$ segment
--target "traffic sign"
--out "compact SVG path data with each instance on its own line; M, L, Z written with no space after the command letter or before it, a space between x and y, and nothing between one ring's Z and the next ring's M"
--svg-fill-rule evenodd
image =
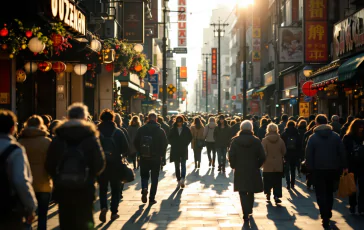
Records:
M232 100L236 100L236 96L234 94L232 97Z
M312 101L312 97L306 96L304 96L304 101L307 102L311 102Z
M295 98L291 98L290 100L290 104L293 105L297 104L297 99Z
M176 87L172 84L170 84L167 89L168 93L171 95L176 92Z
M175 47L173 50L174 53L179 54L187 54L187 48L179 47Z

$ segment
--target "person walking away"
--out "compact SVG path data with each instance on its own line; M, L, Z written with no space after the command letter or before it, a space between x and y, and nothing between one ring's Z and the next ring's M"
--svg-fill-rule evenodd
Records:
M344 136L343 141L346 150L348 161L348 166L349 172L354 174L355 183L358 184L358 194L356 193L352 194L349 198L350 210L351 215L356 213L356 206L358 209L358 213L364 216L364 167L363 169L364 161L364 121L360 119L355 119L351 124L348 129L347 134Z
M339 117L338 115L334 115L331 117L331 121L330 125L332 126L334 132L335 132L340 135L342 126L339 122Z
M229 162L232 169L234 169L234 191L239 192L243 215L244 222L249 222L249 216L253 213L254 193L258 193L263 192L263 183L260 170L265 160L265 154L260 140L253 135L253 125L250 121L246 120L241 123L241 130L237 136L233 138L229 152Z
M216 156L216 152L214 135L214 131L216 127L215 119L214 117L210 117L208 121L209 121L208 126L207 124L204 128L204 134L206 145L207 152L209 163L209 167L215 167Z
M305 151L307 144L309 138L313 133L314 128L316 128L316 124L314 119L313 121L312 119L307 128L307 132L304 134L304 138L303 145L304 151ZM312 172L308 171L306 174L306 186L308 190L310 190L312 185L314 189L313 181L313 177ZM312 117L311 115L309 119L313 118L315 119L316 116Z
M266 136L267 130L268 120L266 118L262 118L260 121L260 126L258 130L258 133L253 133L261 140Z
M291 188L294 189L295 181L295 177L296 167L298 160L299 152L301 148L302 144L300 141L299 133L297 128L296 127L296 123L291 120L286 123L288 124L287 125L285 131L281 134L281 138L284 140L286 147L287 151L285 157L285 161L286 167L285 174L287 186L287 189L290 190Z
M100 140L105 156L106 162L106 166L104 171L98 176L100 205L101 211L99 216L99 220L104 223L106 220L106 216L108 211L107 196L108 188L110 183L111 191L111 201L110 205L111 215L111 221L119 218L118 211L121 193L120 181L117 173L119 173L118 168L118 163L119 165L123 156L124 158L129 148L129 144L126 137L123 132L119 129L114 121L115 119L115 113L109 109L105 109L101 112L100 117L101 123L97 126L100 133Z
M164 130L167 137L169 136L170 127L169 126L164 120L165 119L161 116L158 116L158 120L156 121L162 126L160 127Z
M59 126L55 128L55 137L51 143L47 153L45 168L48 173L51 177L54 183L54 190L53 192L54 198L58 203L60 229L77 229L88 230L94 228L93 211L93 204L95 197L95 182L98 175L103 172L105 165L105 157L99 139L99 133L95 125L91 122L87 122L88 107L81 103L75 103L68 107L67 116L67 120L63 121Z
M37 208L37 201L32 184L33 180L32 174L27 156L24 147L17 142L14 136L17 131L17 117L11 110L0 110L0 184L0 202L1 206L0 211L0 229L22 230L24 227L23 218L25 218L27 224L31 224L35 217L35 212Z
M155 199L157 191L159 173L161 166L162 162L165 162L167 145L167 139L166 135L164 131L157 122L157 115L154 113L149 113L148 118L149 122L137 130L137 132L134 141L134 145L136 149L140 154L140 172L142 188L142 197L141 199L143 203L147 203L148 185L149 176L151 176L151 186L149 198L149 205L152 205L158 202Z
M338 134L333 131L331 126L327 124L327 117L321 114L316 116L315 122L317 126L314 130L314 134L309 137L306 149L306 161L308 170L313 171L313 180L315 184L316 199L319 207L323 226L326 229L330 229L330 220L332 216L333 198L333 194L335 191L334 184L337 184L340 176L341 172L348 173L347 164L347 160L344 145Z
M281 117L281 121L278 126L280 135L282 135L282 134L284 131L286 127L288 120L288 116L287 114L283 114Z
M139 155L137 151L136 147L134 143L136 135L138 130L141 126L141 124L139 116L133 116L132 119L131 119L127 130L129 135L130 141L130 153L133 163L134 170L135 169L139 169L140 166Z
M215 146L217 153L219 166L218 167L218 171L226 172L225 171L226 163L226 158L227 150L230 145L231 137L231 129L226 120L225 119L224 115L220 115L219 118L218 123L218 127L215 128L214 132Z
M278 198L282 198L282 185L283 163L284 157L286 153L286 147L284 141L280 137L278 133L279 132L277 124L272 123L267 126L267 134L265 138L263 138L262 143L266 155L266 159L263 165L263 176L264 192L266 195L267 201L270 201L272 187L273 189L273 193L274 199L277 204L283 202Z
M354 117L352 116L348 116L347 119L346 123L342 126L340 133L340 137L343 138L347 132L348 129L354 119Z
M30 166L32 171L33 179L33 186L38 203L38 208L37 212L38 218L38 230L47 230L47 218L48 208L51 196L52 187L51 186L51 182L49 176L44 167L47 151L51 142L47 128L43 123L43 119L39 115L34 115L29 117L25 124L25 128L21 131L20 135L19 142L25 148L29 161Z
M184 124L184 120L182 116L178 115L176 118L176 122L174 123L169 135L168 139L171 146L170 155L170 163L174 162L175 166L175 172L178 184L178 187L185 188L186 166L186 162L188 159L188 147L192 140L192 135L190 129Z
M232 127L231 125L232 134L231 136L233 137L237 135L237 134L240 130L241 121L240 117L236 117L235 119L236 125L235 123Z
M304 135L307 131L307 121L303 119L301 119L298 123L297 127L299 135L299 143L302 143L300 148L299 151L297 165L298 177L301 178L301 162L304 161L305 150L305 146L303 145L304 141Z
M200 168L201 156L202 149L204 146L205 141L204 140L204 134L203 136L204 131L204 127L199 117L195 117L194 121L191 126L192 141L192 145L191 146L194 152L195 168L195 169Z

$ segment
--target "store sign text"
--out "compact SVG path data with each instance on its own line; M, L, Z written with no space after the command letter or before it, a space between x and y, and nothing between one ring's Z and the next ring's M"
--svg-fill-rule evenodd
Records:
M187 45L187 12L186 14L187 8L187 0L178 0L178 11L180 11L183 13L179 13L178 16L178 47L186 47Z
M75 30L76 31L83 35L86 35L86 18L84 14L80 11L77 9L76 5L68 0L51 0L51 9L53 17L57 18L58 19Z

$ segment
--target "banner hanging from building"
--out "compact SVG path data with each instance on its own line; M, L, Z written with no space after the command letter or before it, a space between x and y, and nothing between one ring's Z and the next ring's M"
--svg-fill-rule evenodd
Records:
M126 39L128 42L133 43L144 43L144 14L145 16L144 9L144 2L124 2L122 7L123 11L123 39Z
M328 29L327 17L328 7L327 0L307 0L303 2L305 3L304 7L305 13L304 12L305 20L304 24L305 30L305 57L304 62L315 63L327 62L329 59Z
M182 82L187 82L187 67L185 66L181 66L180 69L180 74L179 81Z
M261 22L260 17L254 16L253 19L252 26L253 24L252 41L252 70L255 70L251 72L252 76L252 86L255 87L260 87L261 85ZM259 14L258 12L261 10L255 7L254 8L254 13L256 12L258 16Z
M186 47L187 45L187 4L187 0L178 0L178 11L183 11L183 13L178 13L178 47Z
M282 63L292 63L297 62L302 63L304 53L303 48L303 31L301 27L280 27L279 29L278 27L279 41L279 62Z
M211 58L212 62L211 67L212 67L211 74L212 75L211 79L211 83L213 84L217 84L217 48L212 48L211 51Z
M202 97L206 97L206 79L207 75L206 77L206 71L203 71L202 87Z

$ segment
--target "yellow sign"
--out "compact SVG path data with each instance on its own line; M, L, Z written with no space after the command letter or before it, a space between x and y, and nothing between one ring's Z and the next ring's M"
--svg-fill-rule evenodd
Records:
M261 28L253 28L252 35L253 38L260 38L261 36Z
M10 104L10 100L9 93L0 93L0 104Z
M307 118L310 116L310 103L304 102L300 102L300 106L299 111L300 116Z

